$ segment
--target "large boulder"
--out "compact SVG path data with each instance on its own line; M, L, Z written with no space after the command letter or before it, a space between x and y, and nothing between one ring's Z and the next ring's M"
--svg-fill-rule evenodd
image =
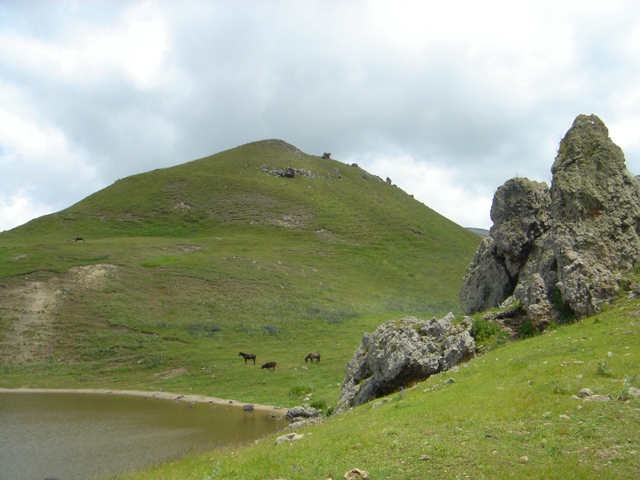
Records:
M618 291L625 275L640 258L640 189L627 170L622 150L613 143L603 122L595 115L579 115L562 141L552 169L552 184L548 191L545 184L519 178L507 181L495 194L491 214L494 224L487 239L483 241L466 273L460 294L462 309L468 314L496 307L511 296L520 301L533 322L540 325L558 318L563 309L580 318L599 312L602 303L610 300Z
M475 352L475 343L471 334L472 320L465 317L460 324L454 324L454 316L450 313L442 319L420 320L414 317L407 317L400 320L391 320L380 326L373 334L365 333L361 345L347 364L347 374L343 383L336 413L343 412L350 408L410 386L439 372L446 370L471 357Z

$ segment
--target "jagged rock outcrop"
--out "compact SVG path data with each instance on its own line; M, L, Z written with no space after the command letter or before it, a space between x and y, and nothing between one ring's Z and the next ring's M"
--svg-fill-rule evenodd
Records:
M469 313L484 310L500 304L513 292L517 282L518 273L527 260L536 240L550 228L550 217L549 213L550 197L548 186L544 183L531 181L525 178L516 178L507 181L503 186L499 187L495 195L490 213L493 224L488 236L482 241L467 271L460 294L460 300L464 310Z
M380 326L373 334L365 333L361 345L347 364L347 374L343 383L336 413L343 412L350 408L397 391L402 387L407 387L432 375L450 368L472 357L475 352L475 343L471 333L472 321L465 317L460 324L454 324L454 316L450 313L442 319L420 320L414 317L406 317L400 320L391 320Z
M640 258L640 191L637 183L627 171L623 151L610 140L605 124L595 115L579 115L559 145L559 151L551 170L553 175L551 188L547 189L546 184L518 178L507 181L495 194L491 212L493 224L489 236L482 242L466 273L460 294L462 309L468 314L496 307L511 296L522 303L529 319L540 328L567 310L579 318L599 312L601 303L611 299L619 290L623 277Z

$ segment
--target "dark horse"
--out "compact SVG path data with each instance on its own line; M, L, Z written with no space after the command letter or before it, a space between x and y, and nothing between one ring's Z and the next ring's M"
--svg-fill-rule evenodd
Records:
M320 362L320 354L315 352L307 355L307 357L305 357L305 363L307 363L307 360L311 360L312 364L314 359L315 359L317 364L318 363Z
M254 354L249 354L241 352L238 355L243 357L245 361L246 364L247 362L247 360L253 360L254 365L256 362L256 355Z
M262 365L261 369L265 369L265 368L269 370L275 371L277 365L276 362L275 362L271 361L273 362L268 362L263 365Z

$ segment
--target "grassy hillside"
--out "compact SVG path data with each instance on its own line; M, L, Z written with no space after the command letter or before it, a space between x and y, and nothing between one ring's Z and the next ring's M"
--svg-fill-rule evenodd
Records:
M637 299L620 299L600 315L535 337L494 348L483 355L450 371L434 376L406 391L390 396L388 403L378 406L371 402L343 414L326 418L321 426L308 426L294 431L305 436L294 442L275 445L276 433L253 446L230 451L220 450L178 460L140 472L119 475L119 480L252 479L311 479L342 478L345 472L357 467L368 472L372 479L450 478L455 479L636 479L640 470L640 398L630 396L631 388L640 388L640 312ZM609 401L584 401L575 395L585 387Z
M315 397L329 405L336 403L345 364L357 347L363 334L389 319L409 315L428 317L458 310L457 294L463 273L481 239L414 200L410 195L355 166L304 154L285 142L271 140L249 144L186 164L125 178L60 212L30 222L0 236L0 387L92 387L185 390L248 402L288 405L299 403L297 392L313 391ZM305 366L303 359L311 350L322 353L321 365ZM245 365L237 352L257 353L259 366ZM291 179L273 174L274 169L297 168L300 174ZM265 361L278 361L277 374L268 374L258 367Z

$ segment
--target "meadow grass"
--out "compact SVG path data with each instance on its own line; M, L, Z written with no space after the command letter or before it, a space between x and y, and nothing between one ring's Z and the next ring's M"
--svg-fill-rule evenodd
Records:
M460 315L457 297L462 277L481 239L434 212L398 188L379 181L358 167L306 155L277 142L258 142L179 166L128 177L57 214L45 216L0 236L0 387L113 388L202 394L245 402L289 407L309 400L329 411L336 404L347 364L364 335L388 320L410 315L426 319L452 311ZM355 466L381 478L632 478L638 471L638 401L628 394L638 381L638 306L633 300L622 300L597 317L510 345L504 336L485 325L476 332L488 352L453 371L434 376L373 409L369 403L307 430L302 441L275 446L273 436L251 447L193 455L119 478L240 478L254 479L339 477ZM38 347L28 360L17 360L14 325L29 306L19 302L25 287L37 283L56 292L55 307L47 307L46 332L36 326L21 334L23 342ZM99 285L83 285L77 269L103 264L114 267ZM621 399L605 403L583 402L571 397L583 387ZM307 169L314 175L289 179L266 173L262 167ZM305 364L304 357L313 350L322 353L320 364ZM238 352L256 353L257 364L245 364ZM267 360L279 363L274 373L259 368Z
M336 403L345 367L364 334L390 318L414 315L428 318L458 310L457 293L461 279L480 238L437 214L395 186L389 185L355 166L307 155L279 142L257 142L185 164L125 178L58 213L45 216L0 235L0 338L15 336L13 326L28 308L15 300L25 293L1 296L36 283L58 292L45 334L33 328L41 344L28 361L17 361L11 341L0 341L0 385L7 387L103 387L196 392L240 401L290 406L301 399L289 395L292 386L310 385L314 400L329 407ZM99 285L83 286L79 269L101 264L114 267ZM307 176L283 179L263 170L292 167L312 172ZM313 350L323 354L320 365L304 364L304 357ZM257 354L257 366L244 364L239 351ZM279 363L274 375L259 368L267 360Z
M224 449L169 462L143 471L118 475L117 479L276 479L341 478L344 473L355 467L368 471L372 478L408 479L421 478L544 478L555 479L636 478L640 465L638 428L640 424L640 399L623 395L633 386L640 387L640 313L637 300L619 300L604 313L544 334L498 347L450 371L440 373L402 392L391 395L388 403L374 407L373 402L325 419L323 425L296 430L304 439L275 446L276 433L254 445L232 450ZM584 387L611 398L606 402L587 402L575 396ZM599 366L603 359L608 363L606 372Z

